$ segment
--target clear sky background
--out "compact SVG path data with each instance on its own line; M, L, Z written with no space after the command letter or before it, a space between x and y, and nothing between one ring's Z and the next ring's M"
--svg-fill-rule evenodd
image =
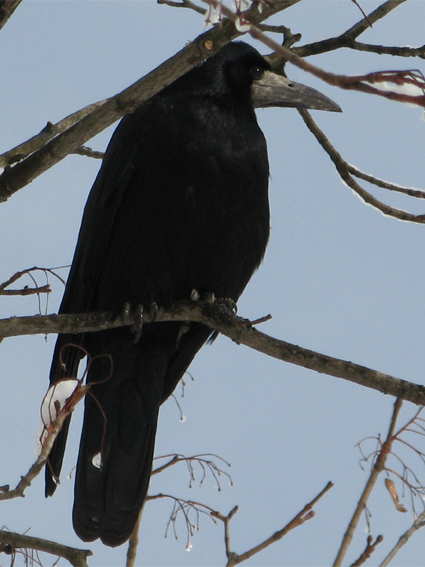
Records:
M231 463L232 488L223 476L220 493L210 476L199 489L200 469L193 490L188 489L188 474L184 464L154 478L150 490L201 501L225 514L236 504L241 507L231 523L232 548L240 554L281 528L332 479L336 486L316 505L316 517L246 564L270 566L326 566L331 564L368 474L359 467L360 452L354 445L366 437L386 433L394 399L354 384L279 362L221 337L210 347L205 347L192 364L181 404L187 420L181 424L179 410L172 399L161 409L156 455L216 453ZM262 331L295 344L423 384L425 380L424 227L387 218L358 199L339 179L332 164L293 109L260 110L257 116L268 141L271 170L271 238L265 260L239 303L239 315L253 319L272 313L273 319L260 327ZM203 18L194 12L157 5L154 1L24 1L0 34L0 152L6 151L40 131L48 121L54 122L88 104L115 94L161 63L203 31ZM84 203L100 163L86 157L70 156L0 206L1 282L17 271L34 265L50 268L71 262ZM344 157L362 170L405 185L424 187L424 151L425 126L419 109L360 94L332 89L288 65L289 77L316 86L341 105L344 114L314 112L314 117ZM47 386L54 336L5 339L0 346L0 484L15 485L32 463L41 402ZM112 550L97 543L87 545L80 542L70 526L74 481L67 478L75 463L81 423L81 407L74 419L60 486L53 497L45 501L42 477L36 480L24 499L2 503L1 524L12 530L94 550L91 566L124 565L126 546ZM165 500L146 504L137 564L157 566L209 566L225 564L223 528L203 516L190 553L186 551L186 530L182 520L177 523L178 537L164 535L173 503ZM306 0L272 19L303 35L302 43L340 34L362 17L357 7L348 0ZM362 41L378 44L419 46L425 44L425 1L408 1L362 36ZM377 566L413 520L408 494L403 500L409 513L397 513L381 477L369 504L372 534L386 537L368 564ZM313 59L329 71L353 74L388 69L424 68L423 60L407 60L343 50ZM424 566L425 533L418 532L396 558L394 566ZM0 299L0 316L35 314L39 308L35 297ZM425 213L425 204L375 189L375 196L415 213ZM358 557L366 544L366 525L363 519L346 564ZM56 312L64 287L54 278L47 312ZM110 128L89 143L94 149L104 150L112 132ZM409 454L403 454L425 485L425 466ZM405 402L400 423L413 416L416 407ZM425 440L417 435L410 440L425 452ZM362 0L363 9L368 13L379 3Z

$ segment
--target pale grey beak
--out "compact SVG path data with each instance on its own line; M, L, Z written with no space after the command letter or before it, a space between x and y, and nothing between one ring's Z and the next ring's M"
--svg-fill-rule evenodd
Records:
M270 71L265 71L260 79L254 81L252 87L252 99L255 108L280 107L293 107L338 112L342 112L342 109L337 104L317 90L299 83L293 82L286 78Z

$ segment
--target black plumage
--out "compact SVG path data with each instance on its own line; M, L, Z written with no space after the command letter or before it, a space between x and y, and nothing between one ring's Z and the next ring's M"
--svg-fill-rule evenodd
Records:
M239 41L226 46L215 56L185 75L124 118L114 133L86 205L74 258L60 312L121 311L125 303L149 308L153 302L166 307L176 300L189 299L192 289L237 301L252 275L263 259L269 235L268 179L269 171L266 142L254 116L255 93L271 66L256 50ZM98 359L90 368L87 379L103 413L91 396L86 396L84 422L77 467L73 518L75 531L86 542L100 537L105 544L115 546L128 540L147 492L151 470L158 413L160 406L172 392L197 352L213 332L207 326L169 322L144 325L139 341L129 327L76 336L60 335L57 341L50 376L51 384L65 376L76 375L81 354L76 348L62 349L68 343L83 345L91 357L103 354L112 355L113 375L105 381L111 370L107 357ZM56 441L46 472L46 495L53 495L56 485L53 477L60 474L68 427L68 423ZM102 450L102 467L92 464ZM61 353L66 366L66 373L58 362Z

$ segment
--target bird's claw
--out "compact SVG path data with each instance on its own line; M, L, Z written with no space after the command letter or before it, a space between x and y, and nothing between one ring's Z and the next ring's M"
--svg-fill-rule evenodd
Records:
M197 302L197 301L201 300L205 302L206 303L211 304L215 302L216 300L215 294L212 292L205 292L201 294L198 290L194 289L191 292L190 297L191 301Z
M207 303L211 304L216 302L216 298L214 293L212 292L204 292L201 297L204 302Z
M237 314L237 306L236 302L232 299L227 297L223 298L216 298L214 292L204 292L201 294L197 289L193 289L190 295L190 300L196 302L201 300L208 304L213 304L217 306L226 308L233 316Z
M129 321L131 310L131 305L129 302L125 302L123 307L122 314L122 319L123 323L125 323Z
M151 318L153 323L156 319L158 312L159 308L157 303L156 302L152 302L150 306L148 311Z
M139 304L136 308L134 316L135 316L135 320L132 326L131 325L131 329L135 334L134 341L135 345L139 340L140 339L143 326L144 318L144 310L143 305Z
M225 307L234 317L237 313L237 305L235 301L233 299L229 298L219 298L215 300L214 304Z
M200 300L200 293L195 289L193 289L190 294L190 299L191 301L196 302Z

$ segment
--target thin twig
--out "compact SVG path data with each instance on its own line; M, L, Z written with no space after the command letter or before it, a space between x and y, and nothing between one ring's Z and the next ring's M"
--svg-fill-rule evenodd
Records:
M224 533L225 549L226 555L228 562L226 567L233 563L229 563L234 559L238 557L231 549L230 538L230 522L234 515L238 512L239 508L238 506L234 506L227 516L222 515L220 512L216 511L211 513L212 516L220 520L224 523Z
M345 162L346 167L348 172L357 177L377 186L391 191L398 192L408 195L415 198L425 199L425 191L416 188L403 186L388 182L371 175L365 173L347 162Z
M292 51L281 45L265 34L249 20L249 13L237 14L228 8L218 0L201 0L220 11L233 22L238 29L250 34L253 38L258 40L297 67L307 72L329 84L347 90L353 90L379 96L396 101L415 104L419 106L425 107L425 94L417 95L402 94L391 90L382 90L371 85L385 81L392 82L398 85L411 82L407 77L403 79L402 75L411 75L413 71L386 71L357 76L338 75L324 70L310 63L297 55ZM418 87L424 87L425 79L421 82L417 77Z
M412 525L399 539L397 543L389 553L380 564L379 567L387 567L398 552L409 540L414 533L421 528L425 526L425 510L415 521Z
M368 17L361 6L357 1L358 0L351 0L358 8L362 14L364 19L366 20L370 27L373 27L371 22L368 18Z
M329 141L323 132L316 124L307 110L299 109L298 110L306 125L332 160L342 180L368 204L379 210L384 214L404 221L419 223L425 223L425 215L415 215L402 210L393 208L378 200L357 183L350 175L350 170L357 176L358 170L354 173L352 166L346 162ZM398 186L399 192L402 188ZM414 195L420 198L421 195Z
M319 54L335 50L339 48L346 47L352 48L356 38L366 31L375 23L386 16L393 10L405 2L407 0L388 0L382 4L368 15L342 34L336 37L297 47L292 50L301 57L305 57Z
M310 502L282 529L276 532L261 543L255 546L249 550L241 554L237 554L231 550L230 541L229 525L232 518L237 511L238 507L233 508L228 516L224 516L217 512L211 514L215 517L223 521L225 528L225 542L227 561L226 567L232 567L247 560L276 542L281 540L290 531L298 527L315 516L313 509L314 505L335 485L331 482L328 482L324 489Z
M38 286L37 283L35 288L29 288L26 286L20 290L8 290L5 289L22 277L28 275L35 281L31 273L32 272L42 271L46 275L46 280L49 273L59 279L64 285L65 282L59 275L55 273L55 270L61 268L41 268L34 266L34 267L19 271L12 275L9 279L4 282L0 284L0 295L26 295L43 291L46 292L51 292L49 283L44 286Z
M402 406L402 400L397 398L395 402L392 416L388 432L387 437L380 450L377 458L355 510L342 540L342 542L332 567L340 567L350 545L361 516L366 508L369 497L381 472L384 470L388 455L391 451L397 419Z
M350 567L361 567L371 556L376 549L377 545L379 545L384 539L382 535L379 535L373 543L373 538L370 534L367 539L366 547L358 559L353 563L352 563Z
M171 7L182 8L187 8L193 10L198 13L204 15L208 12L206 9L199 6L189 0L174 1L172 0L157 0L157 3L160 4L167 5Z
M20 296L24 296L37 294L44 293L50 293L51 291L50 285L46 285L34 288L25 287L21 289L6 290L0 289L0 295L15 296L19 295Z
M49 426L47 436L44 440L40 454L28 471L20 480L14 489L10 490L7 485L0 493L0 501L7 500L23 496L25 491L31 484L45 466L54 443L66 419L72 412L75 406L82 398L88 390L88 386L80 386L65 402L64 407L58 411L56 417Z
M146 501L159 499L169 499L173 501L174 505L167 524L165 535L166 538L167 536L171 525L172 527L175 538L178 539L176 524L178 518L181 514L186 525L187 535L187 550L191 550L191 538L194 534L195 531L199 531L199 524L201 515L208 516L212 522L217 523L214 515L216 512L209 506L203 503L179 498L168 494L160 493L155 495L149 495L146 497ZM194 513L195 515L195 521L191 520Z
M232 466L225 459L215 454L207 454L200 454L189 457L180 454L170 455L165 455L160 457L156 457L154 461L166 458L170 459L163 465L158 467L152 471L152 475L159 474L170 467L182 462L186 463L189 473L189 488L192 488L195 478L194 463L199 465L203 474L199 485L203 484L208 472L212 475L216 483L216 487L220 492L221 488L219 476L224 475L232 486L234 484L230 475L219 467L214 460L205 458L207 457L211 457L220 461L228 467Z
M158 467L152 471L151 475L159 474L170 467L173 466L178 463L181 462L181 455L176 454L172 456L170 455L169 455L156 458L155 460L163 458L171 457L169 461L163 465Z
M90 148L86 146L81 146L73 151L72 153L75 154L84 156L96 159L103 159L104 155L105 155L104 152L97 151Z
M397 46L387 46L370 44L354 41L347 47L354 50L373 53L381 55L390 55L400 57L417 57L425 59L425 45L419 47Z

